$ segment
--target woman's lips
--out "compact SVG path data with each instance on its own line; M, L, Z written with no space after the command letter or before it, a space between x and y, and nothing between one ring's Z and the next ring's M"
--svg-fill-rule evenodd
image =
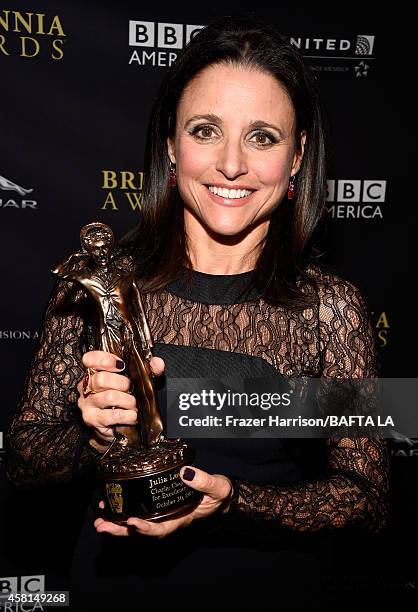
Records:
M254 195L255 191L252 191L250 194L240 198L227 198L222 196L216 195L210 191L208 187L206 187L208 194L212 200L218 204L231 208L234 207L239 207L245 205L250 199Z

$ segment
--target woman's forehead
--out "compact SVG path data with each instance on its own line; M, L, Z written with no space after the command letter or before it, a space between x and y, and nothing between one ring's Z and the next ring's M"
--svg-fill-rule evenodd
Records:
M279 119L292 121L294 114L294 109L286 88L272 75L257 68L226 64L216 64L206 68L196 75L188 84L184 90L177 108L177 115L191 115L220 114L223 118L236 120Z
M290 103L290 98L286 88L276 77L269 73L258 68L227 64L216 64L207 67L201 71L193 78L188 83L184 89L179 101L179 105L186 100L203 99L214 95L218 100L222 100L222 94L231 92L239 94L241 96L257 96L265 99L269 95L281 99L286 96Z

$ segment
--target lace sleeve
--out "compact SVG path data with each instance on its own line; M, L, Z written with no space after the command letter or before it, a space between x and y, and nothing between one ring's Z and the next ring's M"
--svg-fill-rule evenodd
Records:
M358 526L372 532L379 532L388 523L389 501L389 455L386 441L382 439L361 437L355 438L327 438L328 460L328 476L321 480L298 483L290 486L262 486L234 479L230 511L244 513L253 519L272 520L294 531L313 531L351 526ZM376 377L377 371L375 343L366 306L359 291L349 283L342 281L324 284L319 291L319 320L322 361L322 377Z
M82 420L77 404L76 386L83 374L81 363L82 354L86 349L86 326L81 315L84 301L82 291L70 283L59 280L56 284L47 307L38 346L25 382L24 391L18 410L14 416L8 433L7 474L10 480L18 486L27 487L68 481L94 464L96 454L88 444L87 429Z

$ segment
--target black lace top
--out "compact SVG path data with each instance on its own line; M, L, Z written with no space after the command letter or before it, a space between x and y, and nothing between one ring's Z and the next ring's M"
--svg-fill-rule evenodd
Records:
M155 293L144 295L144 303L155 343L154 353L166 360L166 372L159 384L164 385L165 376L215 378L226 374L248 376L271 376L273 372L288 377L313 376L336 377L376 377L376 356L372 332L366 308L359 291L351 284L333 275L316 270L318 306L295 312L271 305L251 292L251 272L222 276L193 272L193 286L189 287L184 277ZM222 473L234 479L234 492L229 520L236 516L267 521L294 531L313 531L357 525L370 531L381 531L388 519L388 453L385 441L365 438L339 438L324 440L230 440L196 439L190 440L196 451L196 465L213 473ZM23 396L9 432L8 476L18 485L31 486L67 481L96 466L98 454L88 445L88 431L81 420L77 403L76 385L83 375L82 353L92 348L90 327L83 308L83 293L69 283L58 281L48 306L39 345L27 378ZM60 308L64 294L74 290L74 307L69 310Z

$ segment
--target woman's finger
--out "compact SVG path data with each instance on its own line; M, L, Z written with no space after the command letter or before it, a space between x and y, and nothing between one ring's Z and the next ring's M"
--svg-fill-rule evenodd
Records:
M95 393L112 389L127 393L131 387L131 382L129 378L121 374L104 371L99 371L92 374L90 385Z
M115 406L122 409L131 410L136 410L136 400L134 396L130 394L113 389L109 389L107 390L91 394L86 398L81 398L82 404L86 404L90 407L102 409Z
M190 524L193 519L193 513L191 513L182 517L173 519L168 519L161 522L154 522L148 521L135 517L131 517L127 519L127 525L131 526L136 528L138 532L144 535L155 537L162 538L173 532L179 528Z
M190 487L196 490L204 493L214 500L224 500L230 495L232 487L231 481L225 476L217 474L210 474L195 467L185 466L180 473L182 480Z
M115 524L100 518L94 522L97 531L105 531L114 535L130 535L135 530L143 535L147 535L161 538L181 527L188 525L192 522L193 513L179 518L169 519L162 522L153 522L135 517L131 517L127 519L127 529L121 528L123 529L114 528ZM99 503L99 508L104 509L106 505L102 499Z
M83 412L83 419L86 425L97 429L104 428L109 428L118 425L137 425L137 410L129 410L121 408L101 409L87 407Z
M85 352L82 358L82 362L84 366L98 370L104 370L116 372L120 372L124 370L126 364L119 357L111 353L105 351L96 350Z
M159 357L152 357L150 361L150 363L151 369L153 374L157 376L162 374L164 372L165 368L165 363L163 359Z
M108 450L109 446L114 438L114 434L112 429L106 429L102 430L101 429L99 434L97 430L95 430L93 436L89 440L89 445L93 448L99 453L102 454ZM104 431L109 431L109 436L102 435L102 432L106 432Z
M127 527L113 523L109 521L105 521L102 517L95 520L94 525L98 533L108 533L112 535L119 536L127 536L131 534L132 530Z

